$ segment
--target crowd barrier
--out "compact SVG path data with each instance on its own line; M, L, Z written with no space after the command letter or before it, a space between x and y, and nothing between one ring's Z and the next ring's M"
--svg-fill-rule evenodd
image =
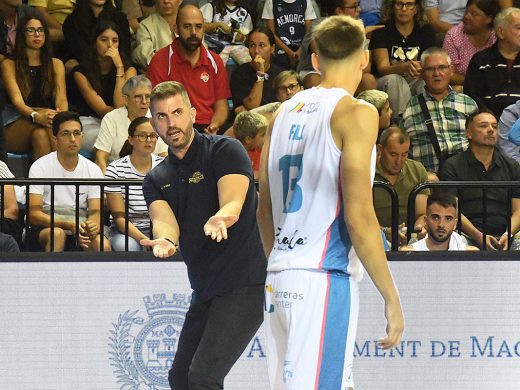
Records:
M178 339L191 294L184 264L175 260L156 260L148 253L24 253L18 256L7 254L0 262L0 288L2 311L0 318L0 388L11 390L167 390L167 370L175 355ZM483 388L498 390L517 390L520 385L520 339L518 329L520 321L520 288L517 280L520 273L520 262L510 252L504 251L499 253L475 252L388 253L389 263L401 295L406 323L403 340L397 347L386 351L378 347L377 339L385 333L384 307L379 294L367 276L360 284L360 313L354 363L354 378L357 389L370 390L459 390ZM226 380L226 390L267 390L266 349L263 326L251 341Z
M51 231L54 226L54 217L53 213L54 207L53 201L56 186L71 185L76 187L76 210L79 202L79 187L89 185L100 185L101 195L103 199L106 186L123 186L128 190L129 186L142 184L141 180L85 179L0 179L0 197L2 201L0 209L0 217L4 218L4 185L11 184L28 187L32 184L43 184L51 186ZM487 201L485 194L488 188L505 188L508 192L508 199L512 200L511 192L513 188L519 186L518 182L488 181L478 181L476 182L427 182L419 184L411 190L408 200L407 229L407 236L409 240L415 220L415 199L418 193L427 188L440 188L444 189L455 188L459 191L459 201L462 201L460 191L465 188L476 188L484 190L483 203L483 209L485 213ZM398 251L398 228L399 202L398 195L390 184L379 181L374 181L373 188L381 188L387 191L390 196L392 204L392 238L391 251ZM128 198L125 200L125 232L128 232ZM76 241L78 236L79 222L79 217L76 212ZM101 201L101 216L105 219L105 204ZM25 208L20 219L28 227L28 218L24 218ZM507 209L508 215L512 215L511 202L508 202ZM51 233L51 252L54 247L54 235ZM29 191L26 191L24 204L28 204ZM106 238L101 234L101 250L103 250L103 242ZM508 220L507 232L511 232L510 218ZM459 210L459 221L458 230L461 231L460 207ZM128 250L128 235L125 241L125 250ZM486 234L484 228L484 240Z

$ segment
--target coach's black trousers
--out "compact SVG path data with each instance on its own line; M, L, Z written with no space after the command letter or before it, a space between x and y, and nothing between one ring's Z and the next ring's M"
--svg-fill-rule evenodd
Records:
M214 390L223 389L224 379L257 331L263 320L263 284L237 289L217 296L206 302L191 304L185 318L172 368L169 372L169 382L172 390Z

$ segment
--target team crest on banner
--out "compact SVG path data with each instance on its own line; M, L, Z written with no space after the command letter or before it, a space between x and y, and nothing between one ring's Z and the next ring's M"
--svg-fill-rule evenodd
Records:
M164 294L155 294L151 297L147 296L143 298L148 318L144 318L139 315L139 310L132 311L128 310L121 314L111 330L108 344L110 365L115 368L114 372L121 390L158 390L169 389L168 372L171 367L177 348L178 340L191 299L191 295L174 293L171 300Z

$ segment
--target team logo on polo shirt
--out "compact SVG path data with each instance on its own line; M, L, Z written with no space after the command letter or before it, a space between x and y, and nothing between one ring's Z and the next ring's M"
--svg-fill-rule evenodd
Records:
M210 75L205 71L201 73L200 79L206 83L209 81Z
M195 171L190 179L189 177L189 183L197 184L204 179L204 175L201 172L197 171L196 172Z

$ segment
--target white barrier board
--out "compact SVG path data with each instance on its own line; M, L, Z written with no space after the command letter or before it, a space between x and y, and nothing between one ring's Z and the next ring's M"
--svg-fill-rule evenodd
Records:
M190 292L184 264L168 262L108 263L98 262L73 262L69 263L0 263L1 312L0 317L0 390L167 390L167 370L174 355L178 336L188 304ZM391 266L403 300L407 327L403 343L396 349L387 352L377 348L374 341L385 333L382 301L367 277L361 284L361 309L354 370L357 389L413 390L434 389L520 389L520 263L516 262L392 262ZM226 380L226 389L243 390L268 389L264 340L262 328L252 341Z

